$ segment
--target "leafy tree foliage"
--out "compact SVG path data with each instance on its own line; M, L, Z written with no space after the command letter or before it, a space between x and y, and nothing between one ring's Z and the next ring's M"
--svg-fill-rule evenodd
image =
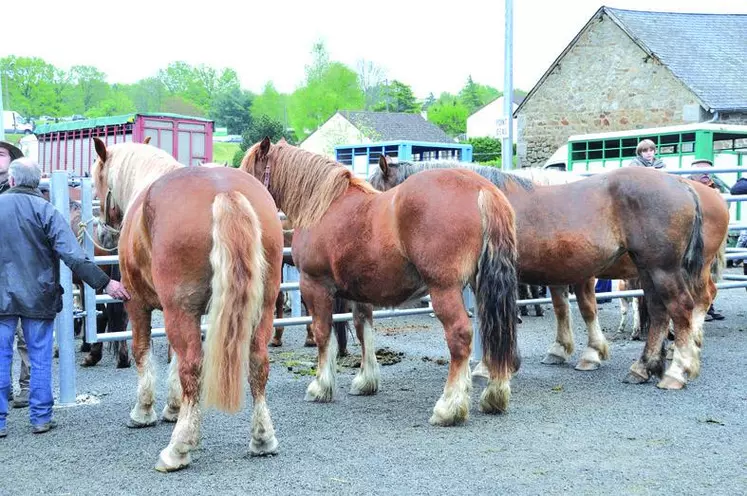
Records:
M501 158L501 142L499 139L488 137L480 137L476 138L471 138L465 141L473 146L473 161L482 163L483 162L489 162L497 160Z
M229 134L241 134L252 125L252 116L251 112L252 100L252 95L248 92L237 88L231 90L219 93L213 101L213 107L210 114L217 124L226 127Z
M469 114L467 107L456 97L448 93L443 93L436 102L429 107L427 116L428 120L436 124L448 134L452 136L456 136L466 132L466 120Z
M401 112L416 113L420 111L420 106L415 97L410 86L395 80L383 89L383 100L374 106L374 111L382 111Z

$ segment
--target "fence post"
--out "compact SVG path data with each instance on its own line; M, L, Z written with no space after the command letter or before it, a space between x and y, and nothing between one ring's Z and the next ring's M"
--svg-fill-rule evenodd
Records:
M479 331L479 325L477 313L477 309L475 303L475 296L470 287L466 286L463 291L463 296L465 308L472 316L471 320L473 328L472 351L472 359L479 363L482 359L482 352L481 341Z
M301 305L301 297L300 290L296 290L292 291L289 291L291 303L291 317L298 317L302 316ZM300 277L296 267L285 265L284 267L285 275L284 279L290 282L299 282Z
M91 178L82 178L81 185L81 201L82 205L81 216L81 220L86 223L83 248L93 261L95 258L94 244L92 240L93 232L93 209L92 205L93 201L92 181ZM97 321L96 298L95 290L84 283L83 287L84 293L83 295L86 312L85 319L85 338L87 343L91 344L97 342Z
M76 395L75 358L73 328L73 308L72 271L60 260L60 283L64 291L62 299L63 307L62 312L57 314L55 321L55 329L59 350L59 378L60 390L59 403L63 405L75 404ZM70 219L69 208L68 176L66 171L53 171L51 179L51 197L54 205L68 223Z

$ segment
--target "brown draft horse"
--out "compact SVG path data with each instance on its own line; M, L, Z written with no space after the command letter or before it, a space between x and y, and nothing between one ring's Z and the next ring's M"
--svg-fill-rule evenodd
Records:
M513 212L504 196L489 182L470 171L432 171L393 191L380 194L339 163L287 144L284 140L273 146L267 137L250 148L242 160L241 169L263 180L278 205L296 227L292 245L293 257L300 274L300 287L313 320L312 327L319 352L317 375L307 389L306 400L324 402L333 400L336 369L336 340L330 336L334 298L338 296L353 302L353 312L362 352L361 369L352 382L350 394L369 395L378 391L379 371L373 344L372 305L392 307L430 292L434 311L443 325L451 358L447 382L429 422L436 425L455 425L468 419L471 382L469 363L473 329L463 304L462 289L471 283L477 297L485 362L491 376L488 385L481 397L480 409L488 414L506 411L510 395L510 379L520 363L515 341L516 309L515 233Z
M267 347L272 331L274 301L279 291L283 241L281 226L273 199L257 180L233 168L185 167L167 153L155 147L133 143L116 144L108 148L96 139L97 160L93 168L93 177L99 197L118 208L120 215L108 216L107 223L116 228L121 225L119 256L123 282L133 297L125 304L132 323L133 352L139 375L137 402L130 414L130 427L152 426L158 421L154 409L154 380L150 357L151 312L162 308L167 337L178 358L171 362L172 372L178 367L178 382L173 372L169 381L169 397L163 413L164 421L177 421L169 444L160 454L156 469L160 471L178 470L188 465L200 439L201 403L233 413L241 409L244 399L244 382L248 376L254 403L250 452L254 455L270 454L277 450L277 442L265 398L265 389L269 371ZM209 312L204 355L201 341L200 318Z
M338 357L342 357L348 355L347 344L347 333L348 327L347 322L335 322L333 325L338 344ZM291 248L294 230L293 230L289 220L285 219L282 223L283 227L284 244L284 248ZM351 312L352 308L349 302L341 298L335 298L334 314ZM283 319L285 308L285 292L281 291L278 295L276 302L276 318ZM273 347L278 347L282 346L282 337L284 333L284 326L275 327L273 338L269 345ZM316 347L312 330L311 324L306 324L306 336L304 346L309 347ZM295 267L293 260L292 255L283 255L283 264ZM301 303L304 308L307 308L302 296ZM306 312L308 315L308 308Z
M699 374L703 319L716 291L709 269L722 252L728 227L728 211L724 202L705 186L654 170L635 167L619 169L563 185L542 186L494 169L495 181L515 208L519 251L519 279L523 282L553 286L574 285L580 309L589 333L589 344L580 360L594 363L608 356L608 346L597 320L593 278L624 279L640 277L650 315L652 329L640 359L632 365L626 382L647 382L652 375L662 377L659 388L681 389L689 376L694 379ZM455 167L464 168L464 164L392 163L382 156L379 169L371 177L372 184L383 191L407 183L406 178L431 168ZM569 324L564 322L569 316L567 297L555 290L552 295L558 321L558 337L548 356L558 356L557 364L572 353L573 339ZM675 325L675 351L672 363L664 374L663 345L670 317Z

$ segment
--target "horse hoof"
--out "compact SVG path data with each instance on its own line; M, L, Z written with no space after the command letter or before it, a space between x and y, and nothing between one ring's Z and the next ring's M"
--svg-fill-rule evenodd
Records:
M657 387L661 389L672 390L679 390L684 388L686 384L679 380L666 375L657 383Z
M91 344L89 343L83 343L80 348L80 352L87 353L91 351Z
M131 366L131 361L129 360L125 361L118 361L117 365L116 366L117 369L130 368Z
M168 405L164 408L162 415L162 419L164 422L173 423L177 422L179 414L180 408L173 408Z
M277 454L278 448L278 442L274 434L270 439L266 440L257 440L253 437L250 443L250 455L253 457L269 456Z
M551 365L562 365L566 363L566 359L567 358L549 353L541 361L542 364Z
M520 316L528 316L529 314L527 310L525 309L521 309L520 312Z
M597 362L581 359L575 367L575 370L582 371L594 371L599 369L601 364Z
M83 367L92 367L98 364L102 357L90 355L89 355L85 357L85 358L81 363L82 368Z
M130 418L126 423L126 427L133 429L137 429L156 426L157 422L155 421L143 423L135 421L134 420Z
M162 452L156 465L154 470L164 473L172 472L180 470L187 467L191 462L191 456L189 452L186 453L170 461L164 461L164 453ZM166 451L167 447L164 451Z
M643 384L649 381L649 377L644 377L638 374L631 371L626 376L623 380L624 383L633 384Z
M313 338L307 338L304 344L305 347L316 347L316 344Z
M282 341L277 339L275 339L273 338L269 344L272 347L281 347L282 345Z

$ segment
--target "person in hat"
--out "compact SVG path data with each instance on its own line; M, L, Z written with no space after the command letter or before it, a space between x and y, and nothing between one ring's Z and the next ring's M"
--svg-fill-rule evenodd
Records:
M19 378L19 393L14 395L11 387L8 398L14 408L23 408L28 407L29 403L30 385L30 368L28 352L21 325L19 323L16 328L17 346L21 364ZM10 164L13 160L23 157L22 151L18 148L10 143L4 141L0 141L0 195L10 188L8 177L8 172Z
M0 141L0 194L9 189L10 189L8 181L8 172L10 164L13 160L23 157L23 153L19 148L8 142Z

